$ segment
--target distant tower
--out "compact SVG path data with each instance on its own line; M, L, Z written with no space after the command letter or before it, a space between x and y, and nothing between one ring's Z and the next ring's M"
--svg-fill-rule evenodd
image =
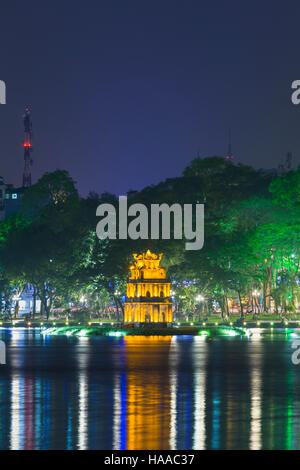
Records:
M287 170L291 170L292 164L292 153L290 152L288 152L286 156L286 159L285 166Z
M23 183L23 187L27 187L31 186L31 172L32 160L31 156L32 148L32 125L30 111L28 105L25 109L25 113L23 117L24 127L25 138L23 143L24 151L24 162Z
M289 151L286 155L284 162L283 159L280 164L278 166L278 173L281 174L285 173L291 170L292 168L292 153L290 152Z
M226 160L233 161L233 157L231 145L231 129L229 129L229 138L228 147L228 151L226 155Z

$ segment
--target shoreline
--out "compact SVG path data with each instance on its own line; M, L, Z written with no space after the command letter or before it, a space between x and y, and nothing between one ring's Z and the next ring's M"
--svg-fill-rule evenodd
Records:
M174 322L173 326L168 327L156 326L153 324L146 327L130 327L120 322L78 322L58 321L54 320L36 321L12 320L14 321L0 321L0 328L16 328L20 327L29 329L36 328L48 328L55 327L60 328L64 327L85 328L112 328L125 329L128 331L133 329L138 330L142 329L145 330L158 328L161 329L165 328L174 329L192 328L215 327L222 327L220 326L243 328L293 328L300 328L300 320L287 320L281 321L277 320L259 320L237 321L217 321L213 322L209 321L197 322L182 322L178 323Z
M6 330L17 329L21 330L34 331L38 330L44 336L86 337L113 337L136 336L200 336L212 339L218 337L248 337L252 336L254 330L262 330L266 334L286 334L293 333L294 329L299 329L300 325L294 322L284 323L276 323L272 325L266 325L266 321L258 325L249 323L247 326L243 325L217 324L210 324L200 325L159 327L157 326L132 327L108 325L84 325L48 324L40 325L36 324L28 325L24 324L12 325L1 325L0 330Z

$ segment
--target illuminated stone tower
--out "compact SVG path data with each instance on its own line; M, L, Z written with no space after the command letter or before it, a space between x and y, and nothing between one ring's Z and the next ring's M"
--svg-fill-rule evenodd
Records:
M172 322L172 303L170 297L170 284L166 278L166 269L160 266L162 254L158 256L149 250L141 255L134 254L135 263L130 268L130 277L127 284L127 295L125 305L125 314L124 319L125 323L134 322Z

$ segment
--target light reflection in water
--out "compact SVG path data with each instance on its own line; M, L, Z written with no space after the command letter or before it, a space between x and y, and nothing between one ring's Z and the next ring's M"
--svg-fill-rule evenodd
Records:
M20 388L20 377L18 374L14 374L12 378L11 389L11 416L10 439L10 450L17 450L21 449L20 434L20 423L21 423L20 397L21 393Z
M250 355L250 375L251 389L250 393L251 401L251 408L250 415L251 413L250 430L250 450L260 450L262 443L261 439L262 401L262 360L263 356L261 336L258 334L251 339L253 352Z
M78 410L78 450L88 450L88 393L88 380L87 369L89 358L89 344L87 338L79 337L77 346L78 350L77 359L78 357L79 379L79 387Z
M300 428L298 424L300 387L299 369L290 362L291 349L287 336L279 341L274 333L272 341L266 340L263 331L244 341L237 338L209 341L201 337L139 337L128 336L124 338L52 338L44 340L37 334L15 329L11 335L7 331L8 361L7 367L0 370L0 448L19 449L86 449L90 448L109 449L164 449L247 448L253 449L272 448L300 448Z
M35 433L34 437L35 445L33 448L40 448L40 434L41 428L42 410L41 401L42 391L41 380L40 378L36 378L35 383L35 416L34 427Z
M168 365L169 350L172 338L171 336L136 337L130 336L125 337L127 366L127 406L126 439L127 443L126 448L131 450L146 449L168 449L170 437L170 389L169 378L166 372Z
M11 332L11 339L10 346L12 353L11 361L12 363L13 369L11 381L11 394L10 398L11 402L10 409L11 414L10 433L10 450L17 450L22 448L21 441L21 429L23 421L23 409L24 409L22 401L23 395L23 391L21 388L21 377L17 369L19 362L17 356L13 353L21 344L22 340L23 332L15 328Z
M200 336L194 338L194 347L193 354L195 371L194 374L194 400L195 404L194 417L194 425L193 448L197 450L201 450L205 449L206 435L205 411L206 401L206 352L207 344L204 338Z
M170 347L170 450L176 450L177 436L177 373L178 351L178 344L177 337L172 337Z
M113 449L119 450L121 447L121 432L120 428L121 418L121 408L122 404L121 391L121 379L120 374L115 374L114 379L114 403L113 426Z

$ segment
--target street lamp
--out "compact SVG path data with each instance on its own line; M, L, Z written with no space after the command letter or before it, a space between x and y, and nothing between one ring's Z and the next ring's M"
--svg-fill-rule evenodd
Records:
M197 301L199 302L204 301L204 297L202 295L198 295L196 298L196 302Z

